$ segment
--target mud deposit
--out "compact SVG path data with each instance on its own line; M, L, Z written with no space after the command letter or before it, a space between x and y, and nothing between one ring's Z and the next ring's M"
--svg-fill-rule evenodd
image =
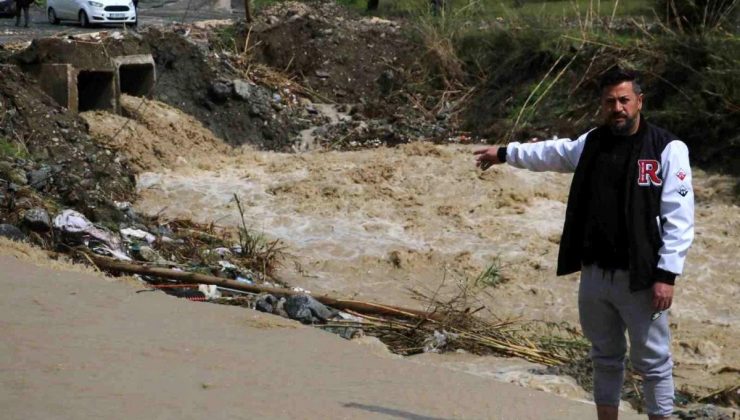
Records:
M557 174L535 174L499 166L483 174L473 168L470 146L436 146L415 142L405 146L353 152L282 154L243 149L230 155L214 155L186 168L142 173L138 178L139 199L136 208L145 213L235 226L239 218L232 197L237 193L246 204L246 219L253 229L284 241L290 254L279 274L294 285L319 293L329 292L392 304L415 305L410 289L453 296L466 278L474 277L495 261L500 264L505 283L481 292L477 303L487 306L483 316L577 322L576 296L578 276L554 277L558 243L570 176ZM736 206L721 199L732 186L732 180L696 172L697 236L686 271L678 283L676 301L671 311L678 386L706 391L737 382L739 332L735 326L740 319L733 309L740 288L736 276L740 264L735 256L740 228Z

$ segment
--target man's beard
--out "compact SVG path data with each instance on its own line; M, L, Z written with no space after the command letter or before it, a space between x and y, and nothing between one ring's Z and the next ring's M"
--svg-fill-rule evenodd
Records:
M619 136L624 136L629 135L635 126L637 122L638 114L631 118L623 114L619 114L614 117L620 116L626 119L621 124L614 121L610 121L608 125L612 134Z

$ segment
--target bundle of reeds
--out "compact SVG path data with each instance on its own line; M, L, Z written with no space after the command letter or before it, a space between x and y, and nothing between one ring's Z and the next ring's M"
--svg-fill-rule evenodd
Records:
M550 366L560 365L578 356L585 356L588 347L583 338L574 331L569 331L565 334L551 335L555 329L551 327L541 334L533 334L533 329L525 329L526 323L511 320L497 321L488 321L478 317L470 311L461 311L448 308L434 308L427 316L411 314L404 317L377 316L350 310L346 311L362 320L361 322L354 320L340 320L317 326L324 329L354 328L361 329L365 334L377 337L388 346L392 352L403 355L410 355L428 351L447 351L464 350L474 354L519 357L529 361ZM437 337L441 338L435 343Z

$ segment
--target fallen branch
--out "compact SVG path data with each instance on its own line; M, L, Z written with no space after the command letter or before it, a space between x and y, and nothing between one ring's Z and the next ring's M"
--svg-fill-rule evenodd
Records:
M178 271L157 267L153 267L142 264L121 261L79 250L79 252L91 260L99 268L109 271L163 278L182 282L214 285L226 288L253 293L267 293L279 296L288 296L301 294L302 293L288 289L254 285L247 284L241 282L198 273ZM414 309L398 307L354 300L341 299L329 296L312 296L318 301L328 306L341 310L349 310L364 314L379 315L417 319L426 319L438 322L438 316Z

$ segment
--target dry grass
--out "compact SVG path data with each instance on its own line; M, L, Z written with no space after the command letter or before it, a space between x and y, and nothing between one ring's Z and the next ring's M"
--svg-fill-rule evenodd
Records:
M100 273L96 268L86 265L76 263L70 258L61 254L56 260L51 258L49 252L42 249L23 242L19 242L0 237L0 255L9 256L28 263L57 270L90 274L98 274Z
M445 281L431 294L412 290L413 296L426 307L427 316L381 317L352 312L356 316L362 318L362 322L352 321L334 321L319 327L340 331L344 328L355 328L380 339L395 354L410 355L428 351L443 352L461 349L477 355L494 355L519 358L549 366L561 365L573 360L585 357L588 346L581 335L575 329L562 326L529 323L515 320L487 320L475 315L486 308L480 304L479 295L488 292L489 284L481 280L480 276L476 278L463 280L458 283L458 292L451 298L443 300L437 296Z
M454 32L448 29L446 23L435 20L429 20L423 19L417 25L417 30L421 38L422 44L425 49L425 54L421 59L424 68L430 70L430 76L440 78L441 86L444 90L457 90L462 87L462 84L466 75L463 62L458 56L455 45L455 36Z
M120 281L134 285L142 285L138 279L128 276L113 278L98 270L94 265L90 265L88 261L78 261L69 256L57 253L53 253L24 242L13 241L6 238L0 237L0 255L14 258L32 265L38 266L60 271L101 276L111 281L113 280Z
M222 227L213 223L207 224L200 224L187 220L172 220L163 224L174 232L174 242L168 242L158 241L153 247L166 258L184 267L189 267L188 271L195 271L213 275L219 271L218 262L222 260L228 260L236 265L250 270L260 278L253 280L264 280L272 275L274 270L282 259L282 245L278 240L270 241L263 236L248 230L246 237L240 227L238 232L231 228ZM219 248L230 250L225 257L214 251Z

